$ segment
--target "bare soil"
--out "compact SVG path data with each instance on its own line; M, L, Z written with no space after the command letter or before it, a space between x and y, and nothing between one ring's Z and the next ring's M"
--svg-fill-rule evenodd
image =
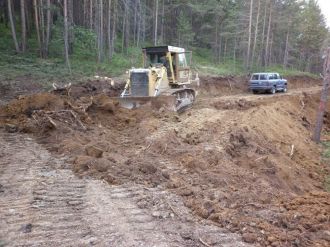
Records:
M205 78L197 101L193 108L179 115L162 109L158 110L151 109L148 105L135 110L122 109L110 96L110 91L99 94L83 93L77 96L57 95L43 93L14 100L0 109L0 124L8 131L30 132L42 147L46 148L54 155L63 155L68 158L74 173L83 179L91 178L104 181L112 186L125 186L132 183L147 190L160 189L182 200L185 209L191 210L195 220L201 218L218 229L226 229L234 233L239 233L244 241L255 246L330 246L330 194L324 190L324 179L329 173L329 165L321 161L321 147L312 142L311 138L320 92L319 81L303 78L292 80L289 93L272 95L254 95L247 93L242 78L221 78L220 82L213 78ZM324 138L329 139L330 122L329 105L324 121L325 125ZM212 243L211 237L205 239L207 246L226 246L219 241ZM153 206L151 200L142 200L147 209Z

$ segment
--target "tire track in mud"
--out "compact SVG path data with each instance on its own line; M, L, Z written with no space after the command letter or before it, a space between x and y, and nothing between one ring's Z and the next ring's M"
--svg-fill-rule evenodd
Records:
M205 242L208 246L225 246L230 247L249 246L241 242L239 236L225 231L200 219L194 218L183 204L180 198L165 191L161 188L147 188L141 185L127 184L119 186L110 186L102 181L90 179L79 179L72 172L64 157L54 157L44 148L27 136L0 132L0 246L163 246L205 246Z

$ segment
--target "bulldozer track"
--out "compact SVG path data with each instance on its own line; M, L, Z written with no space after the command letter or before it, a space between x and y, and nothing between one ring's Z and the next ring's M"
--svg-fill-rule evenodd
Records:
M167 192L160 188L146 188L141 185L127 184L116 186L111 186L102 181L86 178L81 179L75 176L66 162L66 157L55 157L32 139L25 135L4 133L0 131L0 246L164 246L219 246L236 247L249 245L242 243L238 235L229 233L218 227L192 216L178 197Z

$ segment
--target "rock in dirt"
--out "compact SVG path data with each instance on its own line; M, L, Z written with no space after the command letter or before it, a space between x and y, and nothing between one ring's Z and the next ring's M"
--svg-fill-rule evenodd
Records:
M32 230L32 224L30 223L25 225L24 224L21 228L21 231L24 233L30 233Z
M85 156L81 155L83 156L77 156L74 161L73 164L73 170L76 172L80 172L88 170L91 166L93 162L93 158L92 158L89 156Z
M244 233L242 236L243 241L247 242L248 243L255 243L257 240L257 235L253 233Z
M10 124L6 124L5 126L5 130L10 133L14 133L18 131L18 127L16 125Z
M89 156L96 158L101 158L103 155L103 150L100 149L100 148L93 146L89 146L85 148L86 154Z
M320 238L325 240L329 242L330 244L330 231L323 231L322 233L321 231Z
M98 171L101 172L105 172L109 169L110 163L110 161L106 159L102 158L101 158L97 160L96 160L93 165L92 167Z

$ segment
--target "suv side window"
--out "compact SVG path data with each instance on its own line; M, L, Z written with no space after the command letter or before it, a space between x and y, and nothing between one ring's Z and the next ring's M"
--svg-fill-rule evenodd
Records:
M277 74L273 74L273 79L278 79L278 75Z
M274 79L273 74L269 74L269 80L273 80Z
M253 80L258 80L259 78L259 74L253 74L252 79Z
M264 74L260 74L260 80L267 80L267 76Z

